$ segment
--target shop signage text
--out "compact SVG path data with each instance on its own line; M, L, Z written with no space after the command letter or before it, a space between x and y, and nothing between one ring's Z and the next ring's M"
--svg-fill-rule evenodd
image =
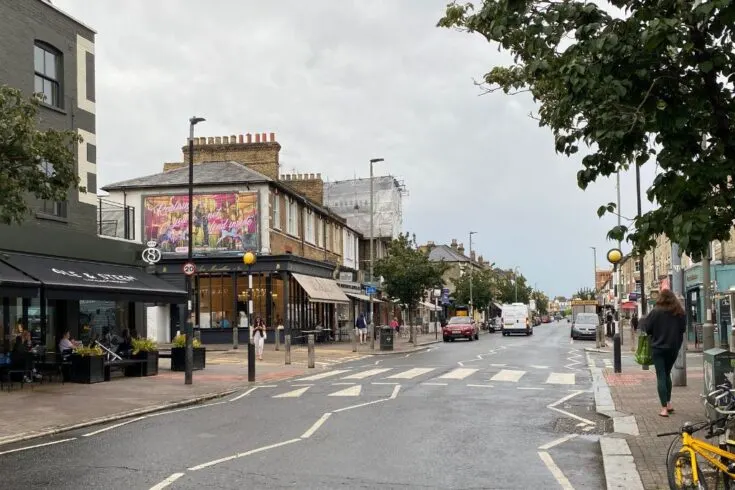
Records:
M136 277L128 275L104 274L101 273L97 274L92 274L83 272L79 273L72 270L64 270L52 268L52 272L63 276L81 279L88 282L105 283L126 284L137 281Z

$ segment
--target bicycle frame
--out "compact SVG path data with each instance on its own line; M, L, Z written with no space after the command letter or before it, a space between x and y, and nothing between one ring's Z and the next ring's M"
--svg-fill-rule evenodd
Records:
M720 457L735 463L735 454L703 441L695 438L689 433L684 432L681 434L682 440L682 448L679 453L688 452L692 463L692 476L694 484L699 483L699 477L696 462L697 453L709 462L708 463L732 479L735 479L735 473L729 472L727 466L721 461L716 458Z

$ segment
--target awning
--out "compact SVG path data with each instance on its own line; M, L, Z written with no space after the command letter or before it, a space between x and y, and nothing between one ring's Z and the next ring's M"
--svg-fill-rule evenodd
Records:
M141 302L162 302L177 303L186 301L186 292L160 278L145 272L142 268L112 264L21 254L9 254L2 255L2 260L41 283L48 299L70 299L125 300Z
M439 307L427 302L421 302L421 305L428 309L432 311L437 311L441 310L441 307Z
M33 279L4 263L0 262L0 296L19 297L37 297L41 284L37 281Z
M306 292L311 302L320 303L349 303L349 299L338 285L336 281L329 279L304 275L296 273L292 273L292 275Z
M629 301L627 302L623 302L621 305L621 309L630 309L634 310L637 309L637 305L635 302Z

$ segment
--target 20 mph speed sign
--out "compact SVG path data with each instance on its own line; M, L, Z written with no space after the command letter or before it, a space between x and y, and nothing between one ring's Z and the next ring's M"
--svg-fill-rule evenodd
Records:
M191 262L188 262L183 265L183 271L185 275L190 276L196 273L196 268L195 264Z

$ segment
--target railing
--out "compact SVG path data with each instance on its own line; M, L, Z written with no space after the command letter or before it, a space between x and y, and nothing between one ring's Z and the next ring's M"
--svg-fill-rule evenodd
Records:
M99 235L130 240L135 240L135 209L133 206L125 205L100 198L98 200L98 211L97 226Z

